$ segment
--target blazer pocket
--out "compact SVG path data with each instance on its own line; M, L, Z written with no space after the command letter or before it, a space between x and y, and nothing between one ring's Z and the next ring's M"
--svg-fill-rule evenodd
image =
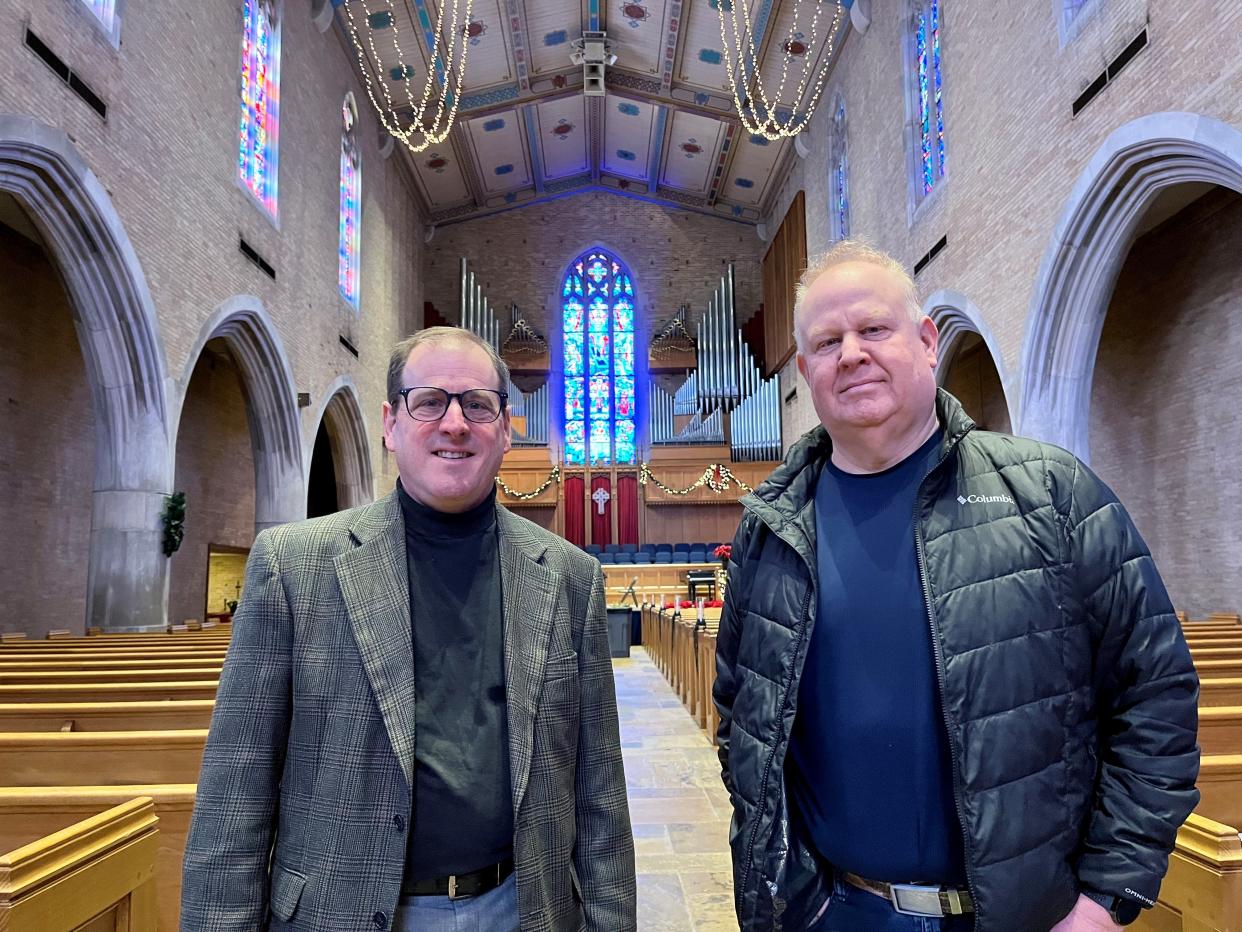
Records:
M282 921L288 921L293 917L307 881L305 875L274 864L272 870L271 895L270 900L272 913Z

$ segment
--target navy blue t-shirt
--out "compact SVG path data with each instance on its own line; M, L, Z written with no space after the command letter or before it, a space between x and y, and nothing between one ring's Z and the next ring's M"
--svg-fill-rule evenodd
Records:
M962 834L954 805L948 737L941 709L929 619L918 566L914 535L914 511L918 485L937 461L942 434L939 430L916 453L882 473L866 475L847 474L828 463L817 482L815 506L818 571L817 613L802 677L787 769L789 794L795 816L820 856L834 867L878 881L959 884L965 881Z

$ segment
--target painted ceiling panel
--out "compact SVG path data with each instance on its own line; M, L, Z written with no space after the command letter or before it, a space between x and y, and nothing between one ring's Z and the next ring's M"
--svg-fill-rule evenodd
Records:
M570 67L571 42L582 35L582 17L577 0L526 0L527 41L531 60L532 75L562 71Z
M590 169L587 154L587 123L584 100L580 94L569 97L540 103L534 109L534 122L542 163L544 179L553 180L581 173Z
M464 89L473 90L513 81L516 69L512 54L512 34L504 17L499 0L473 0L471 21L467 28L469 47Z
M725 134L725 124L716 119L698 114L678 112L673 115L661 178L661 184L698 194L707 192L715 168L719 149Z
M488 194L501 193L530 185L531 178L524 138L524 127L516 110L508 110L497 114L475 118L467 123L468 137L481 182Z
M668 6L667 0L608 0L609 37L618 56L618 66L648 75L659 74L667 26Z
M721 196L730 202L756 208L763 203L769 192L773 179L773 173L784 152L787 142L770 142L760 136L751 136L742 132L738 135L737 150L729 169L729 175L721 190Z
M433 147L411 158L424 197L432 210L440 210L469 201L471 196L460 165L451 145L447 143Z
M652 147L660 142L655 139L657 107L645 102L609 95L606 99L604 110L605 128L603 154L603 170L630 178L647 181Z
M813 93L816 74L823 66L828 48L826 41L833 27L835 6L830 4L798 4L782 6L769 22L768 28L772 31L761 71L762 84L769 103L775 106L792 107L808 100ZM817 9L820 17L816 20L813 14ZM782 70L786 79L782 88Z
M421 99L429 58L424 32L417 24L416 14L411 4L396 1L392 8L367 16L359 3L343 7L342 20L348 34L352 28L368 53L366 57L372 81L372 90L379 106L395 108L399 113L408 110Z
M727 97L732 96L722 50L720 22L714 0L701 0L683 5L684 29L685 33L675 74L677 81L712 91L724 91ZM754 20L756 6L770 6L775 0L749 0L750 22ZM732 49L734 40L731 31L727 35ZM742 33L742 46L746 48L746 37ZM726 17L731 30L732 18Z

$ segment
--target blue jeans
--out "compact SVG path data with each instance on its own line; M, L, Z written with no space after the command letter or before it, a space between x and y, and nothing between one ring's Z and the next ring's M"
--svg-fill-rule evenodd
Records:
M973 915L938 918L915 916L898 913L889 901L877 895L850 885L838 876L834 881L833 893L822 917L809 928L814 932L969 932L973 926Z
M447 896L433 896L401 897L393 925L393 932L519 932L520 925L516 886L516 873L511 873L507 879L497 887L481 895L450 900Z

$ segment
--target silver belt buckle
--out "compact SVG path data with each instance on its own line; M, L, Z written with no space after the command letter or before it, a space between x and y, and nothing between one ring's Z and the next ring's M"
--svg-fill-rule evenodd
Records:
M910 884L890 884L890 900L895 911L902 914L929 917L941 917L945 915L940 899L941 888L937 886L933 887Z

